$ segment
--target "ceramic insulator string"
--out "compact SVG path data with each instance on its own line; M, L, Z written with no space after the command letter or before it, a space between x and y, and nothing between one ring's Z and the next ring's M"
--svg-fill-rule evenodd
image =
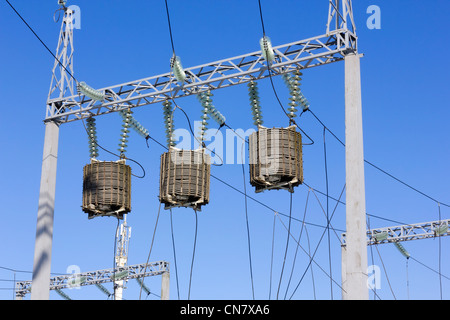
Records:
M260 40L260 45L262 53L263 56L266 61L270 63L270 62L274 61L275 57L270 38L266 36L263 36Z
M166 100L162 103L163 105L163 112L165 129L167 145L169 147L171 147L176 146L175 145L173 137L174 128L173 115L172 105L171 101L167 100Z
M103 91L97 90L91 87L84 82L80 82L78 83L77 84L77 90L79 94L82 94L87 96L93 100L101 101L104 99L105 95L105 93Z
M256 126L261 126L263 123L262 117L261 110L259 95L257 84L255 81L250 81L248 84L249 95L251 108L252 113L255 127Z
M225 125L226 118L224 117L222 113L220 113L212 103L212 98L210 98L214 95L208 90L207 92L203 92L197 95L197 96L203 107L208 109L208 112L212 119L218 123L221 126Z
M125 154L127 146L128 139L132 120L132 111L130 110L125 110L123 116L123 122L122 126L123 128L121 131L122 133L120 137L119 147L119 151L122 157Z
M87 125L87 129L89 142L89 146L90 158L95 159L98 157L98 151L97 136L95 120L92 116L86 120Z
M170 66L173 73L175 77L180 83L184 83L185 77L186 79L186 74L182 66L180 57L177 56L173 56L170 60Z
M130 120L129 120L131 128L132 128L141 136L145 138L147 138L149 134L147 129L138 122L135 118L131 116ZM127 111L123 110L122 110L118 112L122 117L125 121L125 119L127 116Z

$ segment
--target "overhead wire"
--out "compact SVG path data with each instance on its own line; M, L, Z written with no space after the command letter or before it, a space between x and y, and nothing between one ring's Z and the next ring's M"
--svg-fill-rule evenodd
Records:
M289 192L290 196L290 205L289 216L287 232L287 237L285 247L285 251L280 276L277 293L277 299L278 301L279 293L283 276L286 259L289 245L289 242L291 230L292 204L292 192Z
M383 173L400 183L418 193L437 203L441 204L447 207L450 207L450 205L442 202L425 193L405 182L393 175L382 169L371 162L365 159L364 158L364 162L368 164ZM340 139L321 121L315 114L311 109L306 110L309 111L316 119L329 133L333 135L338 142L343 146L345 147L346 146L344 142Z
M155 236L158 224L160 213L161 208L161 204L160 202L154 229L152 237L151 245L150 246L148 255L144 270L144 272L146 271L150 258L153 247ZM139 300L141 300L142 288L142 283L140 287Z
M247 243L249 260L250 276L252 293L253 301L255 298L254 286L253 273L252 259L251 248L251 242L250 238L249 221L248 217L247 198L246 183L245 174L245 169L243 159L243 150L244 142L242 142L241 146L241 162L243 178L244 196L244 201L245 217L246 221L247 239Z
M175 271L176 280L177 290L178 300L180 300L179 282L178 279L177 263L175 245L174 234L173 229L172 214L172 210L170 207L170 217L171 233L172 243L174 259Z
M198 226L198 220L197 211L198 210L194 209L195 217L195 228L194 241L192 257L189 282L188 296L188 300L190 300L191 286L192 281L192 277L194 262L195 253L196 249L197 237L198 230L197 232Z
M293 274L295 266L297 254L298 252L298 246L296 246L296 249L294 254L292 266L290 275L286 288L285 292L284 299L286 299L286 296L289 289ZM306 220L306 216L308 205L309 198L310 192L312 190L308 190L308 192L305 203L305 207L303 217L303 219L301 220L305 221ZM298 242L300 243L302 236L304 228L306 228L305 224L303 222L301 225L299 237Z
M326 137L326 130L324 127L323 132L323 139L324 159L325 175L326 195L327 193L326 200L326 211L327 227L328 249L329 265L330 275L332 278L332 272L331 251L330 235L329 220L329 210L328 183L328 179L327 158ZM331 298L333 301L333 285L331 281L330 283L330 290Z

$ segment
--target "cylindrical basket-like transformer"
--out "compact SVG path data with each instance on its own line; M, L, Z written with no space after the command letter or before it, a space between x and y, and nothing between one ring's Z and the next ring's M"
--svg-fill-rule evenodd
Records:
M122 219L124 214L131 212L131 167L125 164L125 160L120 160L115 162L99 161L91 158L91 163L85 166L83 170L83 203L82 208L84 212L88 214L89 219L99 216L114 216Z
M267 128L259 126L257 131L253 133L249 136L250 184L255 187L255 192L261 192L268 189L286 189L293 193L293 187L303 184L302 139L301 134L295 130L295 126L291 126L286 128Z
M171 147L168 152L161 154L160 179L160 185L159 198L161 203L164 203L166 210L175 207L190 207L201 212L201 206L209 203L210 173L211 159L209 155L204 153L204 149L192 150L182 150Z

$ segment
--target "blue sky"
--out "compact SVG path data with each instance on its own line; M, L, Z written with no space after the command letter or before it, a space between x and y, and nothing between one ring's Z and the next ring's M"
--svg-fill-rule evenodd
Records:
M361 64L365 158L393 175L443 203L450 203L448 191L450 146L449 141L448 76L450 67L444 56L450 49L446 30L450 7L449 1L400 1L364 0L353 3L360 51L364 55ZM12 299L14 272L5 269L32 271L44 131L45 105L49 88L53 58L12 11L5 1L0 1L0 66L0 86L3 99L0 132L2 137L4 157L0 160L4 170L0 184L3 206L0 260L0 299ZM74 0L68 2L81 7L81 30L75 30L75 77L95 87L105 87L168 72L171 50L164 1L99 1ZM69 265L78 265L82 271L112 268L116 218L98 218L91 220L81 211L82 169L89 161L87 139L81 121L62 125L60 131L52 263L52 273L65 273ZM198 215L198 232L191 291L191 299L252 299L243 195L212 178L210 203ZM259 40L262 34L257 1L187 1L169 0L175 48L186 68L259 50ZM369 263L379 266L383 272L378 296L382 299L440 299L439 276L432 270L438 270L440 256L442 274L449 276L448 238L442 237L439 256L439 239L410 241L403 244L417 261L405 259L392 244L369 248ZM165 150L150 141L149 149L142 138L132 132L127 154L145 167L145 179L133 179L132 210L127 219L132 229L128 264L144 263L147 258L158 211L159 156ZM440 219L437 203L408 188L370 166L365 165L366 207L372 227L432 221ZM262 0L266 32L275 46L326 33L328 1ZM344 142L344 66L341 62L304 71L302 88L315 114ZM248 207L255 299L269 299L273 212L249 199ZM180 298L187 298L195 225L194 212L190 209L174 209L173 216ZM317 190L325 191L325 178L322 127L310 114L305 114L298 123L316 143L303 149L305 182ZM17 1L10 1L50 48L55 51L60 27L52 18L57 1ZM246 85L215 91L213 101L233 128L253 129ZM315 261L330 275L340 285L341 257L339 238L345 227L345 206L338 205L332 223L329 242L326 236L318 248ZM341 299L341 290L315 263L298 287L292 299ZM164 260L171 262L171 299L178 299L168 211L161 210L151 261ZM329 133L326 137L329 193L337 199L345 182L345 150ZM319 205L327 205L324 195L310 193L306 218L311 250L316 248L327 221ZM287 126L268 79L260 81L261 103L266 126ZM165 141L162 119L162 105L157 104L135 109L134 115L158 141ZM121 119L116 113L97 118L100 144L115 152L119 140ZM286 230L278 218L276 225L271 299L276 298L286 240ZM248 183L248 170L246 166L247 191L250 195L285 214L289 214L289 193L282 191L273 191L256 194ZM211 168L214 175L243 190L242 166L235 164ZM300 185L293 195L293 217L303 219L308 188ZM293 291L310 260L300 249L287 298ZM94 286L65 292L74 299L107 299ZM381 10L381 30L371 30L366 27L367 7L377 4ZM193 121L200 118L200 105L194 96L177 100ZM284 297L295 250L291 240L280 290L280 299ZM139 299L139 288L132 280L124 294L124 299ZM161 278L146 278L146 284L159 296ZM287 91L281 79L275 78L274 83L282 100L287 101ZM175 115L175 127L187 129L187 121L180 112ZM450 299L449 280L442 277L443 299ZM31 272L15 272L16 280L31 280ZM441 205L441 218L449 218L450 208ZM292 234L299 235L300 223L292 221ZM100 150L100 160L116 160ZM307 239L303 236L300 243L308 249ZM130 164L138 176L141 168ZM330 213L336 202L329 200ZM61 299L54 291L50 299ZM287 226L287 217L280 218ZM147 299L159 299L152 294Z

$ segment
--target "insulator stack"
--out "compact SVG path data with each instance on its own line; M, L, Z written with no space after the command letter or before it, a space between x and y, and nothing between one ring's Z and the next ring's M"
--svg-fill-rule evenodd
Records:
M77 84L77 90L79 94L83 94L87 96L93 100L101 101L104 99L105 95L106 94L102 91L97 90L91 87L84 82L81 82Z
M98 151L97 136L95 120L92 116L86 120L87 126L87 130L89 142L89 146L90 158L95 159L98 157Z
M162 103L163 105L163 111L164 121L166 136L167 145L168 147L172 147L175 145L173 135L174 131L174 127L173 114L172 105L171 101L167 100L166 100Z
M175 77L180 83L184 83L185 77L186 79L186 74L182 66L180 57L177 56L173 56L170 60L170 66L173 73Z
M189 207L201 212L201 206L205 205L209 203L210 174L211 160L209 155L205 153L204 149L192 150L181 150L174 148L170 148L168 152L162 154L161 158L159 196L160 202L164 204L166 209L177 207Z
M403 245L398 242L394 242L394 244L401 253L403 255L408 259L410 258L410 256L409 252L405 249Z
M256 132L252 133L249 138L250 184L254 186L257 193L265 190L276 189L286 189L293 193L293 187L303 184L302 143L301 134L296 131L296 125L285 128L267 128L260 126Z
M199 135L199 139L200 143L203 143L205 138L206 132L208 128L208 124L209 116L208 117L209 109L209 105L211 104L211 100L210 96L206 95L205 95L204 99L202 102L202 106L201 125Z
M275 57L274 51L273 50L271 41L269 37L265 36L260 39L260 45L263 57L264 57L264 59L270 63L270 62L274 61Z
M141 136L145 138L147 138L149 134L147 129L144 128L135 118L131 116L131 117L129 120L130 126ZM127 116L127 111L123 110L122 110L118 112L122 117L124 121L126 120Z
M296 107L301 106L304 112L308 109L310 105L308 101L303 94L300 88L302 77L301 79L302 74L298 69L291 74L284 74L283 77L284 81L290 92L291 97L290 98L291 102L289 103L290 109L289 107L289 112L290 117L295 117L295 112L297 112Z
M261 126L263 123L259 95L257 84L255 81L250 81L248 84L249 96L250 100L251 110L255 126Z
M123 122L122 126L123 128L121 131L122 133L120 137L119 149L118 150L121 154L121 156L125 154L127 146L128 139L130 130L130 127L132 127L132 111L128 109L128 110L122 112Z
M83 170L83 201L82 208L84 212L88 214L89 219L100 216L113 216L122 219L124 214L131 212L131 168L125 162L125 160L120 160L115 162L99 161L91 158L91 163L85 166Z
M203 107L208 109L208 112L212 119L217 122L222 127L225 123L226 119L216 108L212 103L212 98L210 98L214 95L212 94L209 89L208 91L198 94L197 96Z

